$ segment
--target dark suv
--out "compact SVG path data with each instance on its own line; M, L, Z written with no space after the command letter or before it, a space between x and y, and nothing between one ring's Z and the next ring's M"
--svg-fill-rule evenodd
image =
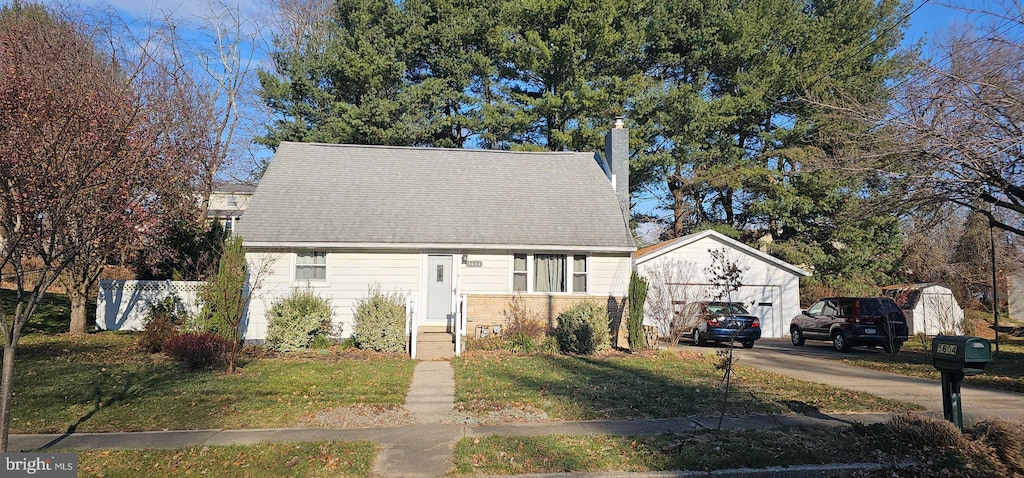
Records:
M902 345L908 338L908 330L905 316L892 299L876 297L865 298L837 297L821 299L792 320L790 328L791 340L794 345L802 346L806 339L830 340L837 351L847 352L850 346L867 345L880 345L886 352L893 353L898 352Z

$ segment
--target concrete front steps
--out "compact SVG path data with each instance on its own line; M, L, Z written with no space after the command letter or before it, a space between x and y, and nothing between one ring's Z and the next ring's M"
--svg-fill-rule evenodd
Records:
M417 342L417 353L416 359L423 361L448 360L455 356L455 352L454 335L448 331L446 327L421 327L418 329Z

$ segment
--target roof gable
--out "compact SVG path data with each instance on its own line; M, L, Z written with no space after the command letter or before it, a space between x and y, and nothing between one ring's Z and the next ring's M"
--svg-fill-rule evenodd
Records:
M605 248L630 251L635 247L612 188L592 153L536 153L480 150L342 145L282 142L249 204L238 230L248 245L317 244L448 245L576 247Z
M713 238L719 242L794 274L800 276L811 276L809 272L744 244L715 231L709 229L646 247L634 252L634 262L638 265L670 252L708 237Z

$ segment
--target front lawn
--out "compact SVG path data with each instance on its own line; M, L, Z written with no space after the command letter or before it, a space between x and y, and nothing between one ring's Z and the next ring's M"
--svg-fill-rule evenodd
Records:
M402 406L415 363L401 356L374 355L372 359L351 358L341 352L292 358L261 358L248 360L238 374L230 375L223 372L186 373L162 354L152 355L134 350L135 336L123 333L99 333L79 337L32 335L23 338L17 350L11 429L12 433L63 433L68 431L91 432L179 429L291 427L323 409L361 404L390 407Z
M715 369L716 356L690 352L664 353L644 357L616 356L603 358L556 355L518 356L500 353L471 353L453 361L456 375L456 398L461 407L469 411L486 411L499 406L526 405L543 409L551 418L574 420L650 417L655 418L718 414L722 397L719 387L723 372ZM867 394L807 382L747 367L737 366L734 370L733 387L728 400L727 413L733 415L798 412L887 412L919 409L915 405L884 399Z
M644 472L674 470L709 471L720 469L831 463L872 462L878 459L873 453L875 446L851 427L830 429L808 429L798 428L718 432L704 431L687 434L667 434L648 436L553 436L523 437L491 436L477 439L465 438L457 443L454 456L455 475L510 475L544 473L618 472Z
M319 442L262 444L243 446L206 446L181 449L105 450L79 452L79 476L100 477L139 477L202 476L232 478L281 477L371 477L376 451L374 443L362 442Z
M43 294L35 314L25 326L23 335L35 333L54 334L68 332L70 325L70 299L64 294L47 292ZM17 294L15 290L0 288L0 304L3 308L5 313L13 313ZM95 322L96 302L94 298L90 298L86 308L87 326L93 326Z
M876 472L854 476L989 477L1023 476L1024 470L1024 434L1021 425L995 421L980 423L961 431L948 422L932 418L898 415L883 423L867 426L854 424L824 428L799 428L697 432L648 436L495 436L462 439L456 446L453 462L455 476L526 474L530 473L645 472L684 470L703 472L724 469L840 463L878 463L888 468Z

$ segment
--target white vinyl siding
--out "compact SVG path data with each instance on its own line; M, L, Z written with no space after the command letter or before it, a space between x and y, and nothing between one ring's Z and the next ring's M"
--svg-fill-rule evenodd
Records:
M289 269L294 266L294 253L281 253L261 252L247 254L250 270L254 275L263 262L269 261L271 273L264 276L260 289L254 294L249 311L250 319L245 332L245 339L264 339L266 334L266 313L275 302L292 294L296 288L313 286L315 294L328 300L333 310L334 335L349 337L354 329L353 312L357 301L366 297L370 286L379 286L381 291L387 293L394 292L404 297L410 294L419 295L422 253L418 251L391 251L333 252L326 254L327 264L327 277L325 281L315 282L309 281L295 282Z
M593 254L588 257L588 294L605 295L618 297L627 295L629 281L632 271L632 261L630 255L617 255Z
M423 305L422 291L428 275L426 258L435 252L418 250L331 250L326 253L326 280L295 282L296 250L266 250L246 253L253 281L258 270L264 269L259 288L254 292L244 333L246 339L264 340L266 333L266 313L275 302L292 294L296 288L312 287L314 293L328 300L333 310L334 334L343 337L351 336L354 326L352 316L356 301L366 297L369 286L379 285L382 292L394 292L405 296L412 294L417 297L419 306ZM521 267L525 261L527 289L532 286L533 255L529 253L490 251L466 251L465 255L472 266L462 263L459 252L454 263L453 277L461 295L500 295L512 293L515 256L519 255ZM576 256L586 256L586 295L604 297L609 296L622 297L627 291L631 261L628 254L605 253L598 255L563 253L569 269L566 283L572 287Z

